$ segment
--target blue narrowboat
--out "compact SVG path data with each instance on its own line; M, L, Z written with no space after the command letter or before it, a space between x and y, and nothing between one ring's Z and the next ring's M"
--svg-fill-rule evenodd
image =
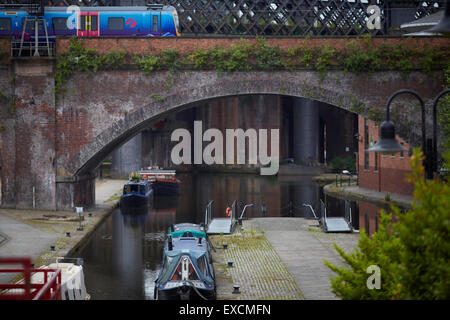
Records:
M151 185L148 181L142 180L131 180L125 184L123 188L123 192L120 199L120 205L123 211L129 208L140 208L149 206L152 202L153 198L153 189Z
M210 244L203 226L189 223L175 224L169 229L168 236L164 249L162 268L155 282L154 297L158 300L212 300L216 299L216 291L215 278L210 248Z

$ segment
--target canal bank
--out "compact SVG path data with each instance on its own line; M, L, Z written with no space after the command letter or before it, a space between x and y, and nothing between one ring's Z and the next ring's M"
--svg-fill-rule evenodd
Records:
M362 201L373 204L382 208L388 208L392 205L396 206L403 209L410 209L414 200L413 196L408 196L399 194L383 192L379 192L375 190L363 188L357 185L337 185L334 183L323 186L323 190L325 194L341 199L358 201Z
M68 211L29 210L9 209L0 209L0 257L30 257L36 267L55 262L56 257L74 256L82 245L88 240L90 236L103 222L117 205L119 194L124 182L123 180L105 180L96 182L96 207L83 212L81 222L76 212ZM12 280L11 275L0 275L0 282L4 283Z
M343 268L344 262L334 248L334 242L346 252L352 251L357 245L359 238L359 234L325 233L319 228L317 221L303 218L254 218L243 222L242 228L233 235L226 235L212 236L212 241L217 248L213 255L217 277L218 299L249 299L253 300L266 299L273 300L282 299L303 300L301 299L324 300L338 299L331 290L330 277L336 275L323 263L324 259ZM233 293L233 285L238 285L240 294ZM227 243L227 249L223 249L223 243ZM232 267L228 267L228 262L232 262Z

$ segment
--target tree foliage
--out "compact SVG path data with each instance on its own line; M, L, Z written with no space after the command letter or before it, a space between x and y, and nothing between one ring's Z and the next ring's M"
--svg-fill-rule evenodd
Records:
M421 164L423 156L419 149L415 149L411 161L412 173L408 179L415 185L413 208L405 213L400 213L399 209L393 206L392 211L397 220L393 223L391 214L387 214L384 210L380 210L380 217L379 230L369 237L362 230L358 246L353 252L346 253L335 244L335 248L349 267L338 267L325 260L325 264L338 275L331 279L331 286L334 293L344 299L450 299L450 242L450 183L437 180L424 180L424 169ZM366 269L371 265L379 266L381 273L381 284L380 289L368 289L367 280L370 275ZM450 151L445 157L450 161Z

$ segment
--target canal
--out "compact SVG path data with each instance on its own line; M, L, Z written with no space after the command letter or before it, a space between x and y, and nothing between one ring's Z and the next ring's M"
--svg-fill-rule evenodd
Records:
M154 282L160 270L164 243L168 227L173 223L190 222L199 223L204 220L205 208L209 200L214 200L214 217L225 217L225 209L236 199L241 210L246 204L253 203L254 207L247 209L247 217L313 217L310 209L300 206L304 202L311 204L315 209L316 214L320 215L319 204L320 199L326 203L328 216L342 216L344 211L344 201L324 195L322 187L312 181L312 176L287 176L271 177L248 174L219 174L204 173L200 174L178 174L177 177L182 181L180 195L175 197L155 197L152 208L145 212L123 213L117 207L113 212L95 232L77 256L84 259L85 281L91 299L131 299L135 300L153 299ZM359 230L358 203L352 202L352 220L355 228Z

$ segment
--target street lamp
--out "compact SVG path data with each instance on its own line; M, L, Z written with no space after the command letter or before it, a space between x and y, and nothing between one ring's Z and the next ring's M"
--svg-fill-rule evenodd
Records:
M438 24L427 30L426 31L426 32L435 33L440 33L446 36L450 36L450 6L448 5L448 1L449 0L445 1L445 12L443 17Z
M379 152L383 154L388 154L406 150L395 138L395 128L394 123L390 119L389 108L392 101L397 95L406 93L415 96L419 101L421 106L422 120L422 148L425 154L427 149L426 144L425 117L425 106L422 97L414 91L405 89L395 92L389 99L386 106L386 120L381 124L380 131L380 139L374 146L368 149L368 151L372 151ZM437 170L437 104L441 97L450 92L450 89L445 89L437 95L434 100L433 109L433 148L431 158L430 156L425 158L425 165L427 174L427 178L431 179L433 172Z

